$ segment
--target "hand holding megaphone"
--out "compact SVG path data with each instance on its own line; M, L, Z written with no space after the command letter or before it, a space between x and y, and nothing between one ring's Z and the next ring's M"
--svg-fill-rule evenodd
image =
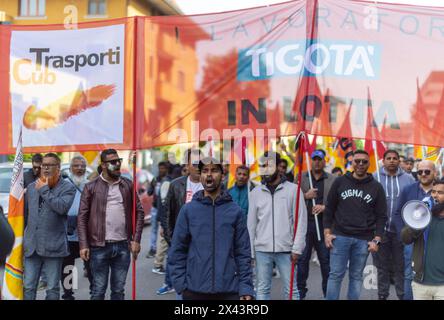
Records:
M403 207L401 212L402 218L406 225L411 228L415 230L422 230L426 228L430 224L432 216L430 209L429 204L419 200L411 200L406 203Z

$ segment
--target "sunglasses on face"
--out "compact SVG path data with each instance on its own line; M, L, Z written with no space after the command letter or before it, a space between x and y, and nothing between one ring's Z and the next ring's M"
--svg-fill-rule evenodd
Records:
M367 165L369 162L369 160L363 159L356 159L355 158L354 163L358 165L360 164L363 165Z
M105 163L109 163L113 165L116 165L118 163L120 164L121 163L123 159L121 158L117 158L119 159L107 160L109 161L104 161Z
M420 176L424 174L427 176L431 174L431 170L418 170L417 172Z

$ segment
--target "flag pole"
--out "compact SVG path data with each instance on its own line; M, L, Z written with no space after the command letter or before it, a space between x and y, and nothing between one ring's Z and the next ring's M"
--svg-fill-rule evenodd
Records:
M134 60L133 73L133 137L132 146L133 152L132 156L133 174L133 192L132 201L133 199L132 208L132 233L133 241L135 240L136 226L136 208L137 186L136 167L137 163L136 142L136 136L137 132L136 127L136 121L137 89L136 91L137 85L138 53L137 42L138 44L137 37L138 35L137 30L138 18L136 17L133 19L134 23L134 55L133 62ZM132 300L136 300L136 260L132 254Z
M308 152L305 149L305 155L307 164L307 168L309 181L310 189L313 189L313 184L312 179L311 170ZM314 216L316 229L317 237L318 241L321 241L320 231L319 227L318 214L315 214ZM316 202L314 198L310 199L312 200L313 207L313 209L316 204ZM302 174L302 172L299 173ZM312 213L307 213L310 214Z
M299 162L298 165L298 180L297 185L296 206L294 223L293 238L293 243L295 238L298 224L299 209L300 203L301 183L303 164L303 154L305 146L305 141L306 137L304 131L301 131L296 139L296 146L299 140L299 147L298 154L296 155ZM289 300L293 300L294 277L295 265L296 264L292 263L291 270Z
M379 170L379 162L377 148L376 141L374 140L372 140L372 145L374 150L375 156L376 166L377 178L379 183L381 182Z

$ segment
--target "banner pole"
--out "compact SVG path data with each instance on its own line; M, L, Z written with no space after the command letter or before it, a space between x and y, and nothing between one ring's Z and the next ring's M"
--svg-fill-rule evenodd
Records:
M310 189L313 189L313 184L312 180L311 169L309 160L309 156L307 151L305 151L306 160L307 164L307 168L308 174L309 179ZM316 228L317 238L320 243L321 239L319 226L318 215L318 214L316 214L315 216L314 214L315 224ZM316 203L315 199L312 199L313 208L316 204ZM306 214L310 214L312 213L308 213Z
M136 226L136 208L137 186L136 167L137 163L136 142L136 136L137 132L136 127L136 122L137 90L137 58L138 54L137 47L137 23L138 17L133 18L134 24L134 35L133 42L134 40L133 77L133 117L133 147L132 145L133 153L133 163L133 194L132 201L133 199L132 208L132 230L133 236L132 234L133 241L135 240ZM136 300L136 260L132 254L132 300Z

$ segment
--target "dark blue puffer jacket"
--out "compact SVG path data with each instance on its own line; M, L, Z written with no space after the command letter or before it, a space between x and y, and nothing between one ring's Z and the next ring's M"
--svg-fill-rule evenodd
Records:
M193 196L193 200L182 207L176 224L168 259L168 265L172 282L176 292L181 293L186 289L198 293L210 294L223 293L237 293L241 296L246 295L254 296L254 290L252 280L251 253L249 237L245 219L239 206L233 202L231 197L226 190L213 202L210 197L204 197L204 191L199 191Z

